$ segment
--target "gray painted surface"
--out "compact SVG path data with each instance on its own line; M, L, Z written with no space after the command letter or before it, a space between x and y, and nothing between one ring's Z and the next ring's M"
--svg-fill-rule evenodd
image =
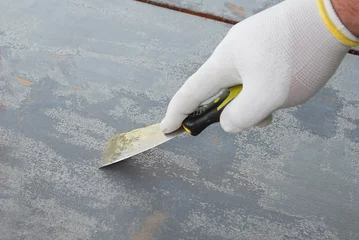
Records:
M359 239L359 81L358 58L348 55L335 76L319 94L303 106L278 112L272 125L265 129L254 129L242 134L226 134L217 126L213 126L197 137L180 137L138 156L102 170L98 169L103 147L109 136L160 121L171 97L189 75L199 67L226 33L230 26L130 1L64 1L44 0L20 1L2 0L0 4L0 48L1 52L0 97L0 239L129 239L133 240L156 239Z
M164 3L175 6L200 12L207 13L217 16L236 21L241 21L248 17L276 4L284 0L221 0L152 0L155 2Z
M199 12L206 13L225 18L226 19L236 21L241 21L255 14L283 1L284 0L151 0L155 2L163 3L182 8ZM355 49L359 51L359 46L352 49Z

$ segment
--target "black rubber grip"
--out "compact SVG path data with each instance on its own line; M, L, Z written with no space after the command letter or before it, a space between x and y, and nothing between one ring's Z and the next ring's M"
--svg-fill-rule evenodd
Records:
M219 122L221 113L223 111L224 107L218 110L217 108L223 103L230 94L230 90L226 90L218 96L216 99L206 105L202 105L199 107L183 121L183 127L190 135L194 136L198 135L209 126L214 123Z

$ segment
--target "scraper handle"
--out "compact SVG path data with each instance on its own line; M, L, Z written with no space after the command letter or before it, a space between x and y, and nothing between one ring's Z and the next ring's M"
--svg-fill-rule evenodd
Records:
M219 122L221 113L227 104L233 100L242 90L243 86L242 85L238 85L227 89L211 102L200 106L191 114L183 121L183 127L187 133L193 136L197 136L198 135L209 126L214 123Z

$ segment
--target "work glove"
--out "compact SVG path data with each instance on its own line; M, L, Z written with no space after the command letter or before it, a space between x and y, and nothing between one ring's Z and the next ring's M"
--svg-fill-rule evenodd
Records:
M243 83L243 91L225 107L220 117L221 127L227 132L240 132L253 126L260 125L265 126L269 123L273 112L279 109L291 107L304 103L323 87L335 72L350 48L359 45L359 39L349 32L339 19L334 10L330 0L287 0L248 18L232 27L205 63L191 76L187 80L170 101L165 118L161 121L161 128L164 133L169 133L181 127L182 121L204 101L215 95L222 89Z

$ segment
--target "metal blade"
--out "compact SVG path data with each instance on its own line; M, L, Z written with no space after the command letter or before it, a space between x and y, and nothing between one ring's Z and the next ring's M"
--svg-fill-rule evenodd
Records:
M143 152L161 144L167 141L184 132L182 128L172 133L168 134L164 134L160 129L160 123L142 128L136 129L129 132L113 136L109 139L105 148L100 166L100 168L123 160Z

